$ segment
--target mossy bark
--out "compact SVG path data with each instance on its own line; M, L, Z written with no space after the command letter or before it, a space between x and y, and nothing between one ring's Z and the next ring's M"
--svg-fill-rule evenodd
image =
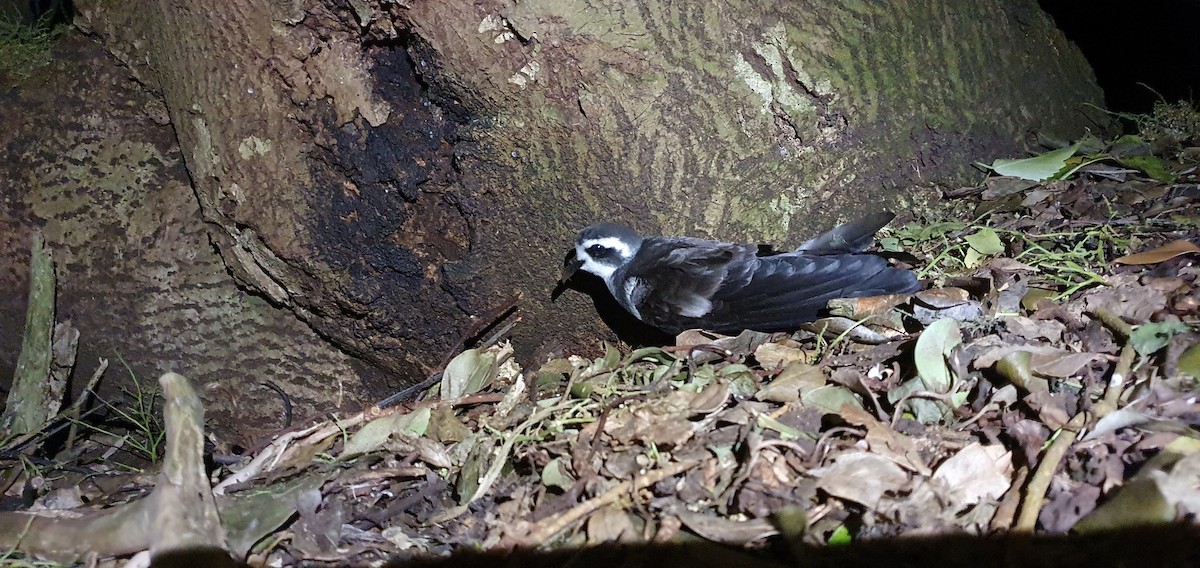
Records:
M576 229L598 219L619 219L645 231L791 243L854 212L889 205L902 210L932 183L957 184L976 177L970 161L1019 154L1018 140L1031 129L1072 138L1091 125L1082 104L1101 100L1091 72L1033 0L962 3L932 0L899 3L802 1L781 5L746 1L595 3L552 1L289 2L204 4L165 0L145 6L101 0L81 8L85 20L147 83L162 91L213 239L235 275L345 348L413 381L431 369L470 321L516 291L524 293L523 322L513 335L527 360L574 343L594 344L598 327L592 308L573 293L557 304L548 302L558 263Z
M364 382L347 356L330 345L291 313L239 288L212 245L163 104L97 43L72 33L55 48L51 63L17 86L0 90L0 255L0 318L15 325L0 325L0 380L8 380L21 348L21 334L30 283L29 253L32 234L40 232L54 252L58 321L70 320L79 333L77 372L72 386L77 394L103 357L115 363L99 386L108 400L121 401L120 386L132 388L130 371L142 380L169 371L186 371L200 386L209 406L209 423L230 444L252 446L261 435L285 425L285 403L263 383L275 383L286 390L298 419L341 405L355 408L387 393L382 382Z
M53 389L50 374L53 357L52 339L55 322L55 277L53 257L41 234L35 234L32 239L28 301L22 343L11 388L8 394L3 414L0 418L0 439L38 431L56 414L61 402L54 395L62 396L61 388Z

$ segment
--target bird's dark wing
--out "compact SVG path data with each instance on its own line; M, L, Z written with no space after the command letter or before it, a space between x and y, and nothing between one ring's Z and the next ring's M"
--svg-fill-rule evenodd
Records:
M858 220L840 225L802 244L795 252L801 252L809 254L846 254L862 252L870 245L875 234L895 217L894 213L884 211L870 215Z
M730 332L751 329L762 331L791 331L822 316L828 301L834 299L915 292L919 287L915 275L910 271L893 268L881 257L857 254L819 256L787 254L761 258L749 281L742 284L731 282L717 291L711 299L713 307L700 326L715 331Z
M614 290L615 295L625 295L627 301L642 321L671 333L687 328L678 326L676 322L702 317L711 311L711 298L729 281L731 268L735 270L734 278L746 282L758 261L755 247L689 238L647 238L642 243L636 256L615 275L618 282L624 282L625 290Z
M708 312L701 315L680 313L674 302L681 285L670 294L649 293L642 305L642 320L672 334L690 328L700 328L723 333L736 333L747 328L767 332L796 330L802 325L823 316L827 302L832 299L915 292L919 287L913 272L891 267L884 258L871 255L806 255L791 253L747 260L735 256L722 265L724 270L719 280L713 274L705 282L709 285L717 281L717 288L706 296ZM688 293L704 295L711 289L692 286Z

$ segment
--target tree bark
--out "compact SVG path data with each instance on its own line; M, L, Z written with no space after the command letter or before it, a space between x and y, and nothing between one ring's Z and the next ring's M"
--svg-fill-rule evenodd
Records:
M207 400L209 425L234 444L252 445L260 434L285 425L286 403L262 383L276 383L288 393L297 420L340 405L355 408L385 394L384 383L361 366L319 337L293 314L239 288L212 246L161 98L150 95L119 62L93 41L73 33L54 49L53 62L13 88L0 77L0 248L0 318L11 325L0 325L0 382L10 376L20 348L30 282L29 252L33 233L42 232L55 260L58 321L69 319L80 333L74 390L77 394L102 357L114 364L100 385L106 399L121 403L120 386L135 390L129 375L134 373L142 383L167 371L186 372L196 380Z
M337 344L413 382L429 371L476 316L521 291L523 323L513 332L519 353L528 360L580 342L591 346L600 327L588 302L577 293L549 303L559 262L576 230L592 221L618 218L645 232L792 243L853 213L889 205L902 210L927 197L932 183L957 184L976 177L971 161L1019 154L1019 139L1031 129L1070 139L1095 126L1082 105L1102 98L1088 67L1032 0L963 3L933 0L897 3L800 1L781 5L748 1L596 3L549 0L497 0L265 2L230 0L220 6L176 0L141 3L98 0L81 6L82 17L147 84L161 90L202 209L223 258L237 278L298 315Z

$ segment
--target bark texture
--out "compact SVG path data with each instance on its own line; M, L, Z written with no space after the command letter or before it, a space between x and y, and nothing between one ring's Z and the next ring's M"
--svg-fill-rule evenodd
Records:
M411 2L225 2L220 6L174 0L137 4L100 0L81 6L83 18L143 81L162 92L203 212L222 256L238 278L302 317L324 336L410 381L421 377L475 316L521 291L524 323L516 330L518 352L530 358L576 342L592 344L599 328L592 308L578 293L549 304L558 263L576 230L598 219L622 219L642 231L792 243L836 220L888 204L903 209L928 185L975 178L970 161L1019 153L1018 139L1031 129L1072 138L1091 125L1082 103L1101 101L1091 71L1032 0L860 2L657 1L601 4L554 0L447 0Z
M271 380L289 393L297 419L337 405L356 406L383 392L382 384L364 384L347 356L319 337L291 313L239 288L212 246L162 102L147 92L122 65L95 42L76 36L58 46L53 63L15 87L0 90L0 267L0 317L10 325L0 325L0 366L12 369L19 351L29 283L29 253L32 235L40 229L56 261L58 320L70 319L80 331L76 391L104 357L113 363L100 387L117 403L116 386L129 385L128 372L136 373L142 384L167 371L188 372L208 399L209 425L222 431L227 441L252 444L258 434L284 425L284 402L261 383Z

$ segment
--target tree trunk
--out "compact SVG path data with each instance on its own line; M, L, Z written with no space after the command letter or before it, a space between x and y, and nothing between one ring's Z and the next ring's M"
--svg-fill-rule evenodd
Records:
M33 233L42 231L55 260L58 320L70 319L81 334L74 388L81 389L102 356L112 363L101 386L110 400L120 404L118 385L134 388L128 375L134 372L142 385L153 389L153 378L169 371L188 373L204 385L210 424L241 445L252 443L259 433L285 425L285 402L262 383L269 382L285 387L298 419L340 405L356 407L384 391L382 381L364 384L348 357L315 334L292 314L238 288L212 246L161 98L152 96L99 45L77 34L62 41L53 54L53 62L13 88L0 77L0 261L0 328L0 368L0 380L9 377L19 349L29 287L29 252Z
M1018 140L1030 129L1073 138L1092 125L1082 104L1101 100L1088 66L1031 0L962 3L931 0L898 3L797 1L783 5L748 1L595 3L554 0L464 0L277 2L228 1L218 5L172 0L144 3L98 0L81 6L82 17L147 84L161 90L203 212L222 256L235 275L345 348L412 382L431 369L471 321L517 291L524 294L515 341L526 360L578 342L593 345L600 326L585 296L569 293L555 305L548 302L559 262L577 229L599 219L622 219L642 231L776 242L784 246L865 208L907 207L928 194L918 188L976 178L970 161L1019 154Z

